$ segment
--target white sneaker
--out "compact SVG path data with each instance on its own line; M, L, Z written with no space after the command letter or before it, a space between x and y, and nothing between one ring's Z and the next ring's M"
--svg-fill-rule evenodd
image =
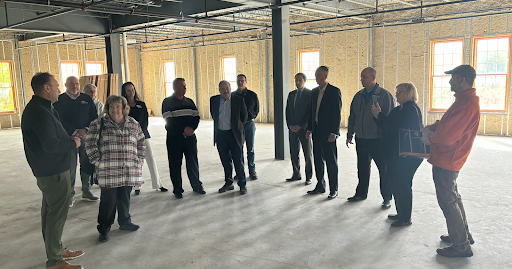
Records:
M73 207L74 203L74 199L75 198L71 197L69 203L69 208Z

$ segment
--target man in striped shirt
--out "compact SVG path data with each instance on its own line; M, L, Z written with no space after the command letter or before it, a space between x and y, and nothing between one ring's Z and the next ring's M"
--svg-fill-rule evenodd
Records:
M176 78L173 83L174 94L164 99L162 106L163 117L166 121L167 138L166 142L171 180L174 188L173 192L176 198L180 199L183 198L183 194L181 170L183 155L185 155L187 172L193 191L199 194L206 194L199 179L199 171L197 153L197 140L194 132L198 126L200 120L199 113L192 99L185 97L186 89L186 81L182 78Z

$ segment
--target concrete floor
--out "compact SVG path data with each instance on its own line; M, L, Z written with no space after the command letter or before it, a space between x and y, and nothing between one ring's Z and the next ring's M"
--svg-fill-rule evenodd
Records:
M438 239L446 230L444 218L436 200L430 165L425 162L421 165L414 180L413 225L405 228L391 228L386 216L395 209L381 210L377 170L373 167L369 197L366 201L348 204L346 198L353 195L357 183L355 146L347 149L342 138L338 140L340 185L340 196L332 201L327 200L327 194L311 196L305 194L315 185L303 186L304 181L291 183L284 180L292 174L290 160L280 161L274 160L273 145L273 126L269 124L257 124L256 141L256 164L260 180L248 182L248 195L240 196L238 190L220 194L216 192L223 184L223 170L212 137L212 122L204 120L197 131L200 173L207 195L201 196L192 193L185 174L184 199L176 200L171 192L161 193L152 190L148 170L144 166L144 176L148 183L144 185L140 196L132 195L131 210L133 222L142 226L137 232L119 231L117 223L113 225L110 242L99 244L96 226L98 203L79 201L70 210L63 237L63 244L74 250L84 250L86 255L72 262L88 268L346 268L512 268L511 215L510 161L512 157L512 138L478 136L469 160L461 172L458 180L470 227L476 242L473 248L475 255L471 258L444 258L436 255L436 248L446 245ZM40 228L40 205L41 194L24 156L20 129L0 130L0 172L1 176L0 201L0 268L44 268L46 258ZM164 122L159 118L151 118L149 128L160 172L165 185L171 188L166 156ZM99 188L95 185L93 192L99 196Z

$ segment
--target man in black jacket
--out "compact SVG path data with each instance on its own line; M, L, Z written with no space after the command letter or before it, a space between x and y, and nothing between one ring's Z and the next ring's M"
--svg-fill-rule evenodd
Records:
M206 194L199 179L199 170L197 152L197 139L194 133L198 126L200 119L199 113L192 99L185 97L186 89L186 81L182 78L176 78L173 83L174 94L164 99L162 106L163 117L166 121L167 138L166 142L171 180L174 188L173 192L176 198L181 199L184 191L182 187L181 167L183 156L185 156L187 172L193 191L199 194Z
M230 82L222 80L219 84L219 90L220 94L210 98L210 112L214 122L214 146L216 143L225 174L225 185L219 189L219 194L234 189L233 185L234 181L232 176L233 164L238 177L238 184L240 187L240 194L247 194L245 171L244 173L243 152L242 148L245 137L244 125L247 120L247 109L243 98L239 96L231 94Z
M80 158L80 174L82 185L82 199L88 201L99 201L99 198L95 196L91 193L90 175L94 172L94 166L90 164L85 149L85 136L90 123L98 117L96 107L92 98L88 95L80 93L80 85L79 81L76 77L72 76L67 78L66 83L66 92L60 95L58 101L54 105L61 118L61 123L69 136L77 134L80 139L82 139L80 147L72 150L71 157L70 171L71 175L71 195L69 207L73 207L75 190L74 191L77 163L77 154Z
M25 108L22 117L21 125L26 158L37 180L37 184L42 193L42 199L41 222L47 257L46 268L67 268L78 269L83 267L79 265L71 265L63 260L75 259L85 253L82 251L70 251L63 248L61 239L68 212L68 205L70 197L70 156L71 150L80 147L81 141L77 136L69 137L59 120L59 114L53 109L52 104L56 102L60 93L58 81L50 73L38 73L32 78L31 85L34 91L34 96Z
M315 73L316 80L319 86L312 90L309 114L309 118L306 136L309 139L313 135L313 150L316 176L318 181L314 190L308 191L308 194L316 194L325 192L324 167L324 160L326 164L329 181L330 193L327 199L333 199L337 197L338 193L338 175L337 152L336 140L339 135L342 102L341 99L341 91L336 87L328 83L327 77L329 72L328 68L324 66L320 66Z
M308 124L308 110L311 97L311 90L304 87L306 80L306 75L303 73L299 73L295 75L295 82L297 89L289 93L286 108L286 119L287 125L290 131L289 134L290 152L293 171L293 176L286 181L301 180L299 155L301 143L305 160L305 170L306 178L305 185L311 184L312 172L312 143L311 139L307 139L305 135Z

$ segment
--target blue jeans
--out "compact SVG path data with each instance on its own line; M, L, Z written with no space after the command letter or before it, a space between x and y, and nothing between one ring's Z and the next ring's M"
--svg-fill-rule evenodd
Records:
M256 128L255 123L254 121L248 121L244 126L246 144L247 152L247 160L249 172L251 174L255 172L255 163L254 144L254 140Z

